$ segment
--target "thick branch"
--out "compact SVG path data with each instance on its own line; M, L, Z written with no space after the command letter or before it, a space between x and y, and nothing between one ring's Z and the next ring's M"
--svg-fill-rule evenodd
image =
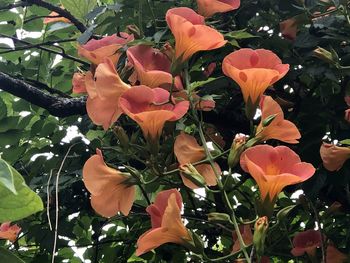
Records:
M37 88L19 79L15 79L4 73L0 72L0 89L25 100L35 105L45 109L54 116L61 117L65 117L75 115L82 115L86 114L85 101L86 103L86 97L74 98L65 98L52 95L48 94Z
M81 33L85 32L86 28L83 23L82 23L76 18L68 11L56 6L44 1L40 0L28 0L25 2L32 4L43 7L49 10L53 11L57 13L61 16L66 18L70 20Z

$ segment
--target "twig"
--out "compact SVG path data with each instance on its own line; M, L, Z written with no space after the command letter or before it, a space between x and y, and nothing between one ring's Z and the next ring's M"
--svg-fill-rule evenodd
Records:
M55 261L55 257L57 242L58 235L58 231L59 211L59 202L58 187L60 174L64 164L71 150L77 143L75 143L69 147L62 161L56 176L55 191L55 206L56 204L55 211L55 224L54 237L54 241L52 253L52 261L50 262L54 263Z
M3 54L12 52L25 49L36 48L52 53L59 55L67 59L74 60L72 61L78 62L86 66L90 66L88 65L90 64L78 58L72 56L61 51L61 52L51 49L52 48L43 47L43 43L33 44L29 42L22 40L12 36L10 36L0 33L0 37L12 39L15 42L26 44L26 46L0 52L0 54ZM47 41L45 45L49 45ZM53 47L60 48L56 46L55 46L51 46ZM53 41L53 43L57 43L55 42Z
M86 31L86 29L85 25L76 18L68 11L57 6L51 4L47 2L40 0L27 0L26 3L27 4L35 4L35 5L43 7L51 11L53 11L60 15L61 16L66 18L71 21L72 25L73 23L77 29L82 33Z
M50 231L52 231L52 226L50 216L50 189L49 190L50 186L50 182L52 175L52 170L51 168L49 178L47 184L47 208L46 206L47 217L49 225Z

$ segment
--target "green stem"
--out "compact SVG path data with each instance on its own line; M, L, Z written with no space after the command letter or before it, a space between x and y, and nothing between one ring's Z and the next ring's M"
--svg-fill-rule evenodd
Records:
M251 263L250 258L248 254L246 249L247 247L244 243L243 238L239 229L239 226L237 222L233 206L232 205L225 190L223 189L223 185L221 181L219 172L217 170L210 152L207 146L201 122L198 117L197 112L195 109L191 93L189 90L190 86L190 81L188 69L187 65L184 70L184 75L186 87L188 94L189 99L194 119L198 122L198 127L200 138L208 160L216 176L218 186L222 193L224 201L227 206L231 212L231 216L234 226L240 245L241 250L243 253L247 263Z

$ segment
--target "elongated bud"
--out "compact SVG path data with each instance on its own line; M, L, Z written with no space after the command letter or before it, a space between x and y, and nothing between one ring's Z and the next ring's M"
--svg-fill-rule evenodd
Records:
M208 221L212 222L223 223L231 223L231 219L229 215L225 213L221 213L213 212L208 214Z
M319 47L313 51L313 55L318 58L328 63L335 65L337 65L339 61L338 56L339 55L335 55L334 52L331 52L323 48Z
M235 167L238 163L240 159L240 157L242 153L245 149L246 137L246 135L239 133L241 134L236 134L236 135L232 144L230 152L228 158L228 164L230 168L231 168Z
M132 34L133 34L135 39L139 39L142 38L142 34L139 28L134 24L130 25L129 25L125 28L127 29L127 33Z
M133 183L136 184L140 182L140 178L142 178L142 176L140 172L136 169L130 166L124 165L125 169L129 172L130 177L131 178L127 180L131 182L135 182L137 183ZM135 180L132 180L133 179Z
M124 129L120 126L115 126L113 130L120 143L123 148L128 148L129 146L129 138L126 133Z
M192 239L190 240L184 240L185 242L184 246L185 246L190 250L196 254L198 255L202 255L204 252L204 246L202 238L192 231L188 230Z
M192 164L184 164L179 167L181 172L183 172L180 174L186 178L196 185L200 187L204 187L206 184L205 180L202 176Z
M261 217L255 222L253 239L253 243L256 250L256 253L259 259L263 256L264 252L265 241L268 228L269 224L268 222L268 218L266 216L262 216L264 217Z
M272 114L274 115L271 115L266 118L262 121L262 127L267 127L272 123L275 118L276 118L277 114Z

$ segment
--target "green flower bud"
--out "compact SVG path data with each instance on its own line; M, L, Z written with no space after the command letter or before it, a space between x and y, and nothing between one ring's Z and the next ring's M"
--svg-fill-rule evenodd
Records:
M204 178L203 177L192 164L184 164L179 167L181 172L183 172L180 174L189 180L196 185L200 187L204 187L206 184L206 182Z
M266 216L262 216L264 217L261 217L255 222L253 239L253 243L256 250L256 253L259 259L264 253L264 249L266 236L269 224L268 222L268 218Z

